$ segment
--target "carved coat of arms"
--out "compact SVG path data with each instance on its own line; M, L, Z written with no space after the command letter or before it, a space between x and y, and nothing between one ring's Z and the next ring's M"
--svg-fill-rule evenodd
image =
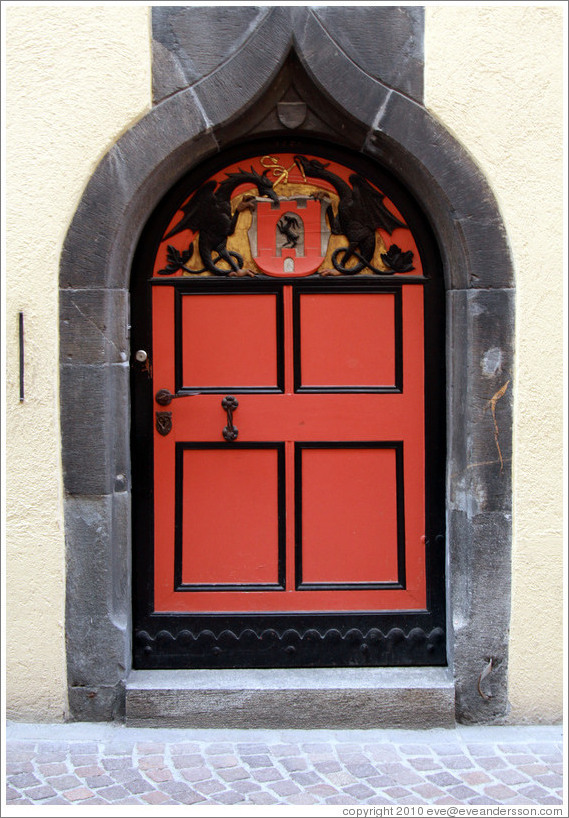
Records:
M339 164L304 155L282 154L278 156L267 155L250 160L249 170L235 164L206 181L181 205L168 226L158 252L155 272L160 275L208 275L234 277L266 275L288 277L315 275L351 276L361 274L388 275L413 271L416 249L411 233L401 215L381 191L361 175Z

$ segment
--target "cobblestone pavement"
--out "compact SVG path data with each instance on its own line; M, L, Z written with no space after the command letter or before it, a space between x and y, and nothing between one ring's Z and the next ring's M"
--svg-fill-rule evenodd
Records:
M6 732L6 806L24 805L272 805L563 805L563 744L561 727L458 727L453 730L398 731L392 730L345 731L178 730L135 728L104 724L35 725L9 723Z

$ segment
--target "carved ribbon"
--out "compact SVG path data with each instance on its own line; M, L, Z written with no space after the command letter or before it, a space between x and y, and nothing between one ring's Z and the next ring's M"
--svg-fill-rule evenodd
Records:
M288 168L286 168L280 163L278 158L270 155L266 155L261 158L261 165L266 168L272 170L272 175L277 179L273 184L273 188L282 182L287 183L289 174L291 170L296 167L300 170L304 181L307 181L304 171L301 165L295 162Z

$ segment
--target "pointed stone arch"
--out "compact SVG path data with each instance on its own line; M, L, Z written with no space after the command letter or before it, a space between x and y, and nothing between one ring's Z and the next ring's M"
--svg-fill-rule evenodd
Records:
M67 556L67 592L66 615L70 709L74 719L120 718L131 657L129 395L129 278L135 249L147 220L165 193L187 172L225 147L253 137L290 132L279 113L279 102L304 103L307 113L295 133L332 140L379 162L402 181L428 217L439 245L447 294L447 518L449 654L454 672L458 719L465 721L494 721L507 711L507 640L510 598L511 500L510 468L514 294L513 269L505 230L492 190L468 153L422 105L422 9L376 8L407 45L407 61L396 54L377 61L359 42L356 29L367 24L363 17L348 17L355 9L312 9L301 7L232 10L233 20L241 29L227 53L211 54L197 67L168 45L166 13L179 10L159 6L154 10L154 107L110 148L88 183L65 239L60 268L61 405ZM183 9L186 14L201 12L200 25L223 29L221 10ZM491 699L479 692L479 676L492 660Z

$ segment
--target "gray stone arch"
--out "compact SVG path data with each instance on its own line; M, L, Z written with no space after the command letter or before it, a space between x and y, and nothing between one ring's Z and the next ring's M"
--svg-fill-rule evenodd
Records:
M129 278L134 252L145 223L163 195L182 176L207 157L242 139L290 130L292 105L305 116L294 132L332 139L377 160L401 179L429 217L442 256L447 297L447 517L449 661L454 672L458 720L485 722L498 720L507 712L507 652L510 604L512 367L514 299L513 269L505 230L493 193L469 154L422 105L422 8L369 7L157 8L153 8L154 107L112 146L89 180L65 239L60 267L60 387L67 568L66 623L70 717L96 720L120 717L124 709L124 688L131 662L129 398ZM379 25L388 45L374 50L367 34ZM214 50L208 32L225 34ZM480 674L491 664L492 672L480 686Z

